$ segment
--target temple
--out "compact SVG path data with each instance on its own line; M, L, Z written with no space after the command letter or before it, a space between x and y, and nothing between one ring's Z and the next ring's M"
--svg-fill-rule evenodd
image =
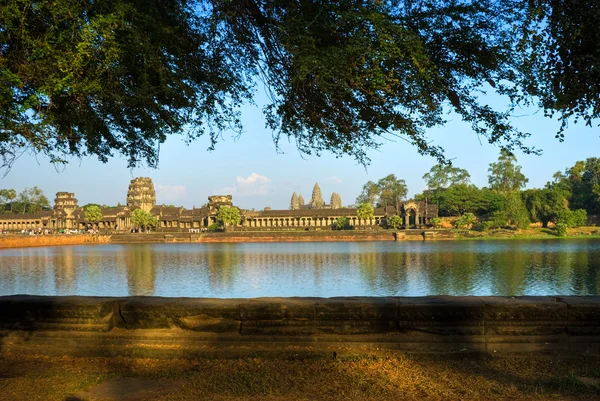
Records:
M156 195L152 179L145 177L132 179L128 189L125 206L107 207L101 209L102 219L98 222L91 222L86 220L84 208L80 207L74 193L66 192L57 192L53 209L34 214L0 214L0 231L5 232L14 232L34 230L86 230L92 228L107 231L128 231L135 227L131 220L131 214L135 209L140 208L152 214L158 221L157 231L202 231L217 221L218 209L224 206L233 206L232 195L217 195L208 197L208 203L201 207L189 209L162 205L156 205ZM387 225L387 218L396 215L400 215L404 228L416 228L429 225L431 219L437 217L438 213L437 205L419 201L410 201L402 202L397 206L387 206L374 209L373 218L361 219L357 216L357 209L341 207L341 200L338 194L332 195L333 202L328 205L323 202L317 183L309 205L294 204L290 210L268 210L258 211L239 209L242 219L236 230L263 230L330 229L334 227L338 218L346 217L350 225L356 228L370 228Z

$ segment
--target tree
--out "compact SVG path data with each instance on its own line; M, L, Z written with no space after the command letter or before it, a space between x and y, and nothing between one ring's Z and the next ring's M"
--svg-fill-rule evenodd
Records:
M472 213L465 213L459 217L460 218L455 221L455 224L456 228L461 229L470 229L477 221L477 220L476 216Z
M387 225L389 228L396 229L401 228L403 224L402 218L401 217L397 215L394 215L387 218Z
M299 201L296 192L293 192L290 203L290 210L295 210L299 209Z
M238 225L241 221L241 216L240 211L238 208L230 206L221 206L217 214L217 220L219 221L226 227L230 225Z
M42 190L36 186L30 188L26 188L21 192L19 194L16 202L10 202L15 203L15 207L22 213L37 213L41 211L44 207L49 207L49 202L47 198L44 194ZM12 195L12 193L8 195Z
M101 209L98 205L87 205L89 206L84 206L84 212L85 220L93 224L97 224L98 222L102 220L103 217Z
M554 189L544 188L546 189L532 189L524 191L521 194L522 199L529 214L529 217L532 222L541 222L543 227L548 227L549 222L555 222L559 213L568 208L568 202L561 191Z
M600 214L600 158L591 157L585 160L576 162L571 168L566 169L564 173L555 173L555 183L549 183L548 187L561 191L569 201L569 208L574 209L585 209L588 214Z
M377 186L379 190L379 206L383 207L387 205L394 205L398 211L399 209L399 203L406 197L408 190L405 181L401 179L397 179L393 173L377 181Z
M131 214L131 220L134 225L147 231L151 229L156 227L158 223L157 219L148 212L140 208L134 210Z
M362 163L368 162L367 150L378 147L383 137L398 135L414 145L419 152L443 159L443 150L428 140L425 133L431 127L445 124L447 111L452 110L471 126L478 135L505 148L536 152L522 142L528 136L510 124L510 114L516 105L538 102L549 114L557 110L563 118L582 116L588 124L598 113L598 59L596 22L600 12L593 2L551 1L520 2L509 0L327 2L316 6L313 2L150 0L143 2L113 1L109 2L56 0L50 3L27 0L5 0L0 15L2 59L0 66L0 153L8 166L23 148L47 154L56 162L65 162L65 155L94 155L104 161L115 152L127 155L130 166L144 162L157 166L159 145L170 135L189 131L188 141L208 132L213 147L221 132L232 126L240 132L238 107L252 100L257 79L265 85L272 101L264 109L276 143L287 136L294 139L302 153L319 153L327 149L337 155L350 154ZM508 109L497 110L472 94L479 89L508 96Z
M373 206L367 203L363 203L358 206L357 211L357 217L362 221L366 220L371 219L374 217L374 210Z
M475 185L457 184L449 188L440 195L440 201L441 205L444 209L445 213L451 216L463 215L466 213L479 213L486 209L485 201L480 190Z
M310 207L314 209L318 209L323 207L324 203L324 202L320 188L317 182L315 185L313 188L312 195L310 202Z
M377 200L379 196L380 190L376 183L372 181L368 181L363 187L361 194L357 197L356 202L358 204L367 203L373 206L375 206Z
M521 166L516 165L517 158L509 151L502 149L498 161L498 162L490 164L488 177L490 188L502 193L519 190L525 186L528 180L521 171Z
M521 197L519 193L515 191L513 191L506 194L506 198L504 211L509 220L511 224L520 229L528 228L531 223L529 219L529 214Z
M1 189L0 192L0 197L2 198L3 202L10 204L9 211L12 212L12 204L15 199L16 199L17 195L15 190L13 189Z
M451 165L437 164L431 168L431 170L422 177L427 182L427 187L431 190L443 189L456 184L470 184L470 174L464 169L458 168Z

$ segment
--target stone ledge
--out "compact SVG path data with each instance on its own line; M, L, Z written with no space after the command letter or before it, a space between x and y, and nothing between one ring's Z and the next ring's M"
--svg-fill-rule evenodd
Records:
M361 344L378 344L388 348L427 352L485 351L490 352L525 352L570 351L581 353L598 353L600 349L600 297L370 297L300 298L209 299L142 297L108 298L88 297L51 297L19 295L0 297L0 351L32 347L41 350L63 342L65 353L100 352L102 347L126 347L177 349L193 346L195 353L221 346L237 348L256 347L260 344L306 346L323 343L357 347Z

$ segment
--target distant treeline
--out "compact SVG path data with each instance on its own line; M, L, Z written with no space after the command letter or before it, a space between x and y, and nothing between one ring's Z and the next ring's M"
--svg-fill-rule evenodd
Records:
M563 172L557 172L544 188L523 190L528 180L522 172L514 155L504 150L500 154L498 161L489 165L488 186L480 188L470 183L470 174L464 169L449 165L435 165L423 178L427 184L427 189L421 193L416 195L414 199L438 204L440 217L474 215L480 217L485 223L486 228L507 226L526 227L531 223L540 223L546 228L549 222L562 223L570 227L585 225L588 215L600 214L600 159L593 157L577 163ZM397 203L389 201L389 188L383 180L377 183L370 181L363 186L363 190L357 199L357 204L368 203L374 206ZM396 196L405 197L407 191L404 180L397 180L401 185L395 186L402 189ZM389 175L385 181L390 182Z

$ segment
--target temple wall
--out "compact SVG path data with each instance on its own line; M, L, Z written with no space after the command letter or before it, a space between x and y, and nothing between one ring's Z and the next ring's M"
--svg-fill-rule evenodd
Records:
M495 353L532 352L597 353L600 349L600 297L371 297L311 298L207 299L186 299L146 297L111 298L75 297L0 296L0 352L90 356L193 357L221 352L237 355L274 351L295 352L300 348L332 351L341 350L392 349L416 352L482 352Z

